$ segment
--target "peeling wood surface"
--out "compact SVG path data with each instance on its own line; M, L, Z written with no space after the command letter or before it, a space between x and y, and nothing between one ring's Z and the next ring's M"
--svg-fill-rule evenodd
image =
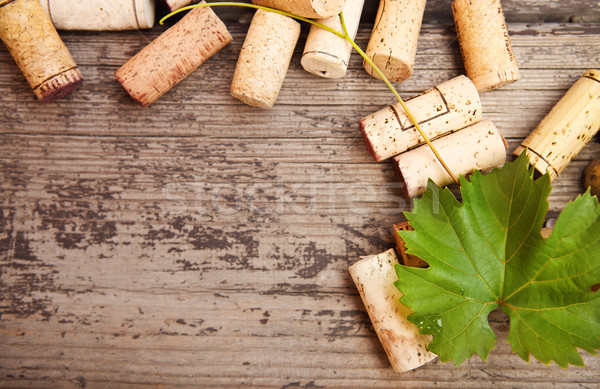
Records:
M394 101L381 83L367 76L355 54L347 78L324 81L301 70L298 48L275 109L265 111L245 106L228 96L229 85L246 26L229 23L234 41L151 107L139 108L113 78L114 71L160 32L161 27L149 32L90 33L70 32L61 34L85 74L84 86L66 100L50 104L39 104L4 47L0 49L0 226L0 387L145 387L152 384L173 387L395 387L496 388L598 387L600 366L598 357L583 353L587 368L564 369L520 360L506 344L508 320L500 311L490 316L499 341L486 364L475 357L458 368L437 361L400 376L391 370L346 268L362 255L382 252L395 244L389 230L410 205L401 199L390 163L373 163L360 138L357 120ZM482 94L485 117L492 120L508 139L511 150L529 133L583 71L600 63L600 26L596 24L512 24L510 28L523 80L501 90ZM399 85L402 95L410 96L463 72L453 27L443 21L423 25L414 77ZM549 207L556 212L581 191L581 174L587 162L600 154L600 143L596 137L556 181ZM531 1L536 13L567 2ZM359 29L358 43L365 48L370 26ZM505 1L505 8L516 7L517 2Z

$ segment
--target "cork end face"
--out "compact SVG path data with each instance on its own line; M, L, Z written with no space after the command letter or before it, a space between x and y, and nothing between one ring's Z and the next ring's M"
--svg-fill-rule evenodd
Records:
M401 82L406 80L412 76L413 70L413 66L404 61L397 58L391 57L388 55L384 55L377 53L371 58L373 62L381 71L390 82ZM373 77L382 80L379 75L367 61L363 61L363 66L368 73Z
M148 29L153 27L155 22L155 12L156 14L155 6L155 2L151 0L135 0L136 10L136 20L139 28L144 29Z
M382 157L378 155L375 151L374 146L371 140L366 132L365 118L364 118L359 121L360 132L361 131L362 138L367 149L371 156L376 162L380 162L382 159Z
M515 69L490 73L485 75L471 78L476 87L479 92L485 92L495 90L503 87L513 83L520 80L520 74L518 68Z
M83 78L81 73L78 68L73 68L55 76L46 81L33 90L38 99L43 102L48 102L64 98L74 91L82 84Z
M315 75L326 78L340 78L345 76L347 69L347 65L339 58L325 53L317 52L308 52L303 54L301 61L302 67L308 72Z
M344 5L344 0L311 0L310 2L313 9L312 12L315 15L312 17L325 18L335 16L342 12Z

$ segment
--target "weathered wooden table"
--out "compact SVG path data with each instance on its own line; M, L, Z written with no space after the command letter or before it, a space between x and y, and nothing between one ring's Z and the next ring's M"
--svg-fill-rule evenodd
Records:
M362 142L357 120L395 101L384 85L364 72L358 55L354 55L346 79L326 80L308 74L298 65L303 44L299 44L276 108L268 111L248 107L228 96L229 85L249 19L249 12L219 9L235 40L149 109L139 108L114 79L113 72L163 30L95 33L66 31L61 34L84 73L85 85L66 100L48 104L38 103L5 47L0 48L0 352L0 387L188 387L440 387L473 388L506 386L526 388L599 387L600 365L598 357L583 353L587 368L547 366L532 360L529 364L512 354L506 342L508 319L498 311L490 316L500 341L486 363L475 357L458 368L437 361L404 375L392 372L346 269L362 255L382 252L393 245L391 227L411 205L401 199L390 163L373 163ZM584 70L600 66L600 10L597 1L503 1L522 75L521 82L482 95L485 117L493 120L509 141L510 151L529 133ZM428 4L413 77L398 87L407 98L464 71L451 19L450 0L434 0ZM600 155L600 143L596 137L555 183L549 207L558 212L582 190L580 180L586 162ZM365 48L376 5L370 1L357 41Z

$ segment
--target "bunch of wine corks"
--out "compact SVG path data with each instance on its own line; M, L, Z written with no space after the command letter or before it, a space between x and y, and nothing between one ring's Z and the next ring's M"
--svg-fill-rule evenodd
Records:
M600 129L600 71L592 69L585 72L572 86L545 118L541 121L537 127L516 149L513 154L517 156L524 152L528 154L531 163L539 174L549 173L551 181L555 179Z
M506 159L506 142L500 133L490 121L483 121L481 101L477 89L471 80L464 76L458 76L406 101L407 106L424 132L432 142L454 175L467 175L477 169L488 170L502 165ZM425 191L428 178L441 186L452 183L452 178L437 159L408 117L401 105L397 103L364 118L360 122L360 129L367 148L375 161L382 161L394 156L393 163L405 197L410 198L420 195Z
M420 333L416 325L406 319L412 313L410 309L400 302L401 292L394 286L394 282L398 280L394 267L399 263L393 249L380 254L364 258L349 267L349 271L362 299L374 328L393 368L397 373L412 370L434 360L437 356L427 350L427 346L431 340L431 335L424 335Z
M226 27L210 7L200 7L192 10L176 24L166 31L121 67L114 75L131 96L143 106L148 106L181 81L205 61L230 42L232 38Z
M0 0L0 38L4 43L20 68L37 97L41 101L49 101L61 98L66 96L79 87L82 81L82 76L69 51L59 36L50 19L37 0Z
M127 30L152 28L155 21L155 0L149 0L42 0L41 3L50 17L56 28L60 30Z

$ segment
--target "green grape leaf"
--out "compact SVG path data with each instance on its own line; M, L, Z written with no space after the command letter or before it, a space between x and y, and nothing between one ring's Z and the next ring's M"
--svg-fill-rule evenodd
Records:
M462 205L448 189L441 189L430 181L427 191L406 216L414 230L401 232L409 253L420 257L431 265L426 269L396 266L398 280L395 286L404 294L400 301L414 310L408 319L417 325L422 333L434 335L428 349L439 355L442 361L453 361L457 366L476 353L485 361L494 346L496 337L488 322L488 314L499 306L510 318L509 342L513 350L528 362L530 354L544 363L554 362L563 367L584 364L577 347L594 354L600 347L600 209L597 199L588 192L569 203L558 218L551 236L545 240L540 233L548 207L547 198L551 189L548 175L535 180L526 156L522 155L516 160L486 175L476 172L469 181L461 177Z

